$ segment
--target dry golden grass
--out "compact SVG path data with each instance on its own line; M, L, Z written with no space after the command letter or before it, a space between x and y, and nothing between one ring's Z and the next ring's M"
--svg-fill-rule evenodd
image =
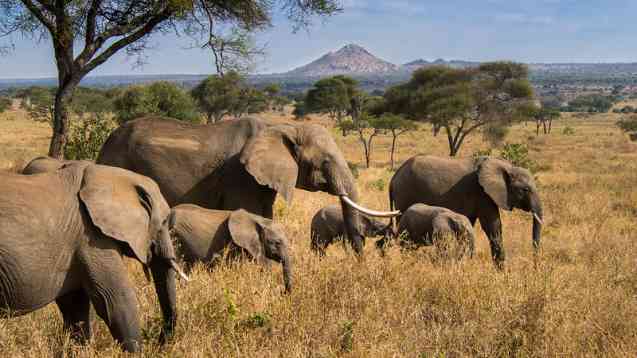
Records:
M277 200L275 214L291 239L296 260L296 288L290 296L283 296L280 267L267 272L252 264L239 264L209 273L198 267L189 284L179 282L178 292L180 320L175 340L164 348L156 345L159 311L152 285L146 282L138 266L131 261L131 271L137 283L145 338L145 356L188 357L218 356L229 357L347 357L544 356L637 356L637 185L637 143L632 143L613 126L614 116L606 115L580 120L568 115L556 123L552 135L534 137L535 125L514 127L508 141L528 143L532 157L546 169L537 174L546 214L541 258L534 263L531 245L531 216L522 212L502 213L508 266L504 273L494 271L485 235L478 229L477 256L461 263L433 264L430 249L406 254L393 247L385 258L379 257L368 240L364 262L360 263L336 244L321 261L309 252L309 224L314 211L337 200L327 194L296 191L292 205ZM61 331L61 318L54 305L29 315L0 322L0 356L48 357L67 352L81 356L122 356L102 322L97 320L95 340L89 347L75 346ZM5 168L15 161L45 153L48 128L21 119L9 120L0 117L0 162ZM389 141L384 137L377 142L371 169L363 169L357 181L364 205L381 209L388 208L386 189L392 173L387 170ZM444 136L434 138L427 129L403 136L397 156L399 163L418 153L446 155L447 149ZM354 137L343 138L333 132L348 160L363 165L362 151ZM470 138L460 154L466 155L487 147L478 136ZM564 126L574 127L574 135L562 135Z

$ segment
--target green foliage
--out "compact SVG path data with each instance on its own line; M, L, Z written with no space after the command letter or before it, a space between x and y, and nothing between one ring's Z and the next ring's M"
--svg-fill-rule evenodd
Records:
M509 132L509 126L501 122L492 122L484 126L482 133L484 140L488 142L492 147L498 146L503 143L505 139Z
M580 96L571 101L562 111L569 112L578 112L601 113L606 113L610 110L617 99L613 96L608 96L596 94L586 95Z
M236 72L227 72L224 76L214 75L208 77L192 89L191 94L195 100L200 111L206 115L208 123L212 123L223 119L224 116L231 114L238 105L241 94L241 90L245 85L243 77Z
M90 113L96 113L102 114L114 111L113 110L113 106L114 94L117 92L84 87L77 87L73 94L71 105L71 110L81 117L85 114Z
M131 86L121 93L114 101L114 112L119 123L123 123L130 120L144 116L153 115L172 118L185 121L195 122L200 119L195 109L195 104L191 96L180 87L175 84L168 82L160 81L149 85L139 86Z
M354 331L354 322L349 320L342 322L341 331L340 347L341 351L345 353L353 351Z
M12 101L10 98L6 97L0 97L0 113L1 113L11 108L12 102Z
M71 160L95 160L101 148L107 139L111 132L115 129L115 125L111 121L106 119L104 115L100 113L96 113L83 118L82 120L74 123L71 128L64 151L64 158Z
M508 161L514 165L525 168L534 173L540 169L540 165L529 157L529 152L528 148L525 144L517 143L505 143L496 155L492 148L475 151L472 156L474 159L478 159L482 157L496 157Z
M502 129L497 127L508 126L512 123L528 116L528 112L519 110L532 100L533 91L528 79L528 68L524 65L511 62L492 62L481 64L478 68L460 69L443 66L432 66L415 71L410 81L404 84L390 88L385 94L385 110L391 112L405 115L414 120L429 120L433 125L445 130L449 141L450 155L455 157L467 135L479 128L488 125L499 130L494 135L495 139L501 140Z
M368 184L368 187L371 189L378 190L376 191L382 192L385 190L386 186L386 182L383 178L379 178L379 179L373 181Z
M236 118L240 118L246 114L260 113L266 111L269 105L268 100L263 92L251 87L245 87L240 90L240 94L235 105L231 110L232 115Z
M304 119L307 115L306 107L305 102L301 101L297 101L296 103L295 101L294 108L292 114L294 115L295 119L299 120Z
M308 92L305 99L306 110L310 113L327 113L331 118L340 122L342 118L350 112L353 97L358 93L357 82L351 78L344 76L335 76L318 80Z
M514 165L521 167L526 168L532 172L535 172L538 166L536 162L531 159L528 155L529 153L528 148L525 144L519 143L508 143L503 146L500 152L500 158L501 158L510 162Z
M35 86L24 89L18 96L22 98L21 107L25 109L31 119L35 121L51 123L53 118L54 102L55 97L53 88L39 87Z
M347 163L350 170L354 178L356 179L359 177L360 173L359 174L360 167L359 165L353 162L349 162L349 160Z
M569 126L567 126L563 128L562 133L564 135L570 136L575 134L575 129Z
M265 312L258 312L248 317L242 322L245 327L253 329L266 327L270 324L271 320L270 316Z
M637 115L633 115L631 116L626 118L622 118L622 119L616 122L617 127L626 133L637 132Z

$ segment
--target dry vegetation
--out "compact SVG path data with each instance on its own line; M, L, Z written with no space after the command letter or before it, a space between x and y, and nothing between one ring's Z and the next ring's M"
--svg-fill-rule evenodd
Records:
M286 228L296 259L296 290L289 296L282 295L280 267L267 272L251 264L242 264L208 273L199 267L192 275L192 283L179 282L178 292L180 319L175 341L163 348L156 345L159 323L159 311L152 285L146 282L138 266L131 262L131 271L137 283L145 338L145 356L197 357L206 356L285 357L350 357L561 356L637 356L637 184L637 143L632 143L614 127L611 114L582 120L569 117L557 121L552 135L534 137L535 125L515 127L508 141L527 143L542 169L537 175L546 215L541 259L534 263L531 246L531 218L523 212L502 213L508 266L505 273L495 272L491 263L487 241L480 229L477 241L477 256L461 263L434 264L429 250L403 254L393 247L386 258L380 258L368 240L364 263L359 263L339 245L334 245L322 261L309 252L309 223L315 211L337 199L326 194L297 191L293 205L277 201L275 216ZM97 322L94 343L87 347L75 346L61 332L61 319L54 304L44 309L23 317L0 321L0 356L48 357L71 351L79 356L122 356L101 320ZM0 114L0 166L5 169L46 152L48 127ZM358 183L363 203L374 208L387 208L387 184L393 174L387 170L389 139L379 140L373 158L373 168L361 170ZM417 153L447 154L444 136L433 138L427 128L403 136L397 156L400 162ZM354 137L344 139L334 132L348 160L362 165L363 155ZM468 155L487 146L478 137L470 139L460 154ZM574 129L574 135L564 135L562 131L566 124Z

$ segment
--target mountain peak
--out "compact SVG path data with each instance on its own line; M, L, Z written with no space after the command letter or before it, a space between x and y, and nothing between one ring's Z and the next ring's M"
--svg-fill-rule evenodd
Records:
M330 52L318 59L304 66L291 70L288 74L294 75L315 77L322 76L329 76L341 74L358 74L385 73L397 71L400 67L376 57L360 45L351 43L344 46L335 52Z

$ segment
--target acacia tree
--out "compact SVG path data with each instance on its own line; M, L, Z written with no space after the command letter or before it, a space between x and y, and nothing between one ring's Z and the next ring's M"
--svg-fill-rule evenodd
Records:
M541 126L544 134L548 134L551 132L553 119L554 120L561 118L561 113L558 109L544 108L535 108L530 114L532 118L536 121L536 135L540 135L539 134Z
M379 119L364 113L355 121L342 121L338 126L344 131L354 131L358 136L359 141L363 147L366 165L367 168L370 168L373 139L379 135L384 134L384 129L379 124Z
M234 109L238 106L239 98L241 95L241 89L245 86L244 81L239 73L233 71L227 73L223 76L219 75L214 75L210 76L198 84L190 93L196 101L199 108L206 116L208 124L214 123L221 120L226 116L231 114Z
M343 118L349 114L351 114L354 97L358 92L357 87L357 82L349 77L339 75L319 80L313 86L307 93L304 102L309 113L327 113L329 117L337 122L337 124L342 130L343 135L346 136L349 126L343 125Z
M451 156L456 156L467 136L483 126L508 126L524 114L519 108L527 105L534 93L528 80L528 70L525 65L509 62L493 62L483 64L474 69L456 69L444 66L434 66L416 71L409 82L392 91L388 91L391 95L385 98L394 113L403 113L414 119L425 119L431 122L435 128L445 129Z
M48 155L58 158L62 157L69 126L69 102L75 88L86 75L122 50L127 54L140 56L147 47L149 36L156 33L183 30L190 34L199 34L204 44L210 42L217 24L230 24L247 31L253 31L267 27L270 23L273 7L279 3L298 27L308 24L312 15L327 16L340 10L338 0L233 0L76 0L72 1L56 0L0 0L0 35L6 36L18 33L33 39L51 39L58 74L58 86L55 94L53 120L53 133Z
M395 150L399 136L403 134L417 129L417 125L412 121L406 119L399 115L389 113L385 113L378 118L375 122L375 127L376 127L388 133L392 136L392 141L390 153L390 168L394 170L394 158Z

